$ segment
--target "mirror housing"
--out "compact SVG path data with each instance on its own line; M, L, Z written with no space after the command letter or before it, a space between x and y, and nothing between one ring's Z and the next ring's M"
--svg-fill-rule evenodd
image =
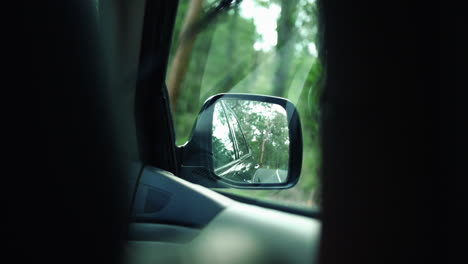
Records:
M294 105L289 101L284 98L269 96L250 94L218 94L213 96L206 100L199 114L192 131L189 141L180 147L179 157L180 161L179 175L183 178L191 182L196 183L209 188L228 188L251 189L284 189L293 187L299 180L302 162L302 140L301 125L299 115ZM262 173L276 173L278 181L264 182L257 182L260 180L246 181L233 180L216 174L214 166L213 139L213 129L215 106L225 100L239 100L243 102L252 103L257 102L262 105L269 104L275 105L275 109L284 109L285 117L285 126L287 123L287 128L289 149L284 151L288 151L289 157L287 172L282 169L283 175L279 175L278 170L271 169L271 172L265 169ZM254 166L256 170L260 165L256 162ZM264 113L265 116L270 114Z

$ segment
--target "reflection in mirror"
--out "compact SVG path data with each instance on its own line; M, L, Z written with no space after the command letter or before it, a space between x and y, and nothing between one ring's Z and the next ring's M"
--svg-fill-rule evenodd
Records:
M212 149L213 153L213 165L215 174L222 178L233 181L247 183L283 183L287 180L289 161L289 131L286 110L280 105L264 102L234 99L220 99L215 104L213 119Z

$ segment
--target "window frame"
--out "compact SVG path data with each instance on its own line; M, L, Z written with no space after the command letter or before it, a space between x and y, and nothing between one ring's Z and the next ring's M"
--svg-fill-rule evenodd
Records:
M226 105L225 104L225 103L221 101L227 112L231 112L230 113L234 119L234 121L239 129L241 135L244 142L247 147L248 152L245 154L241 156L239 154L239 159L243 159L250 157L252 152L250 146L247 141L245 137L245 135L242 129L242 127L237 117L237 116L232 109L232 108ZM236 136L235 135L236 146L238 149L239 151L239 143ZM235 134L237 135L237 131L236 133L234 128L234 134ZM232 123L228 121L229 125L230 124Z
M215 173L219 174L218 173L219 171L223 171L227 172L226 168L229 168L237 164L242 160L239 156L238 148L236 138L233 134L233 130L231 126L230 121L226 112L224 105L224 103L220 101L220 106L222 110L221 112L223 113L226 119L230 135L232 135L230 137L232 141L235 155L236 159L220 167L216 168L214 168Z

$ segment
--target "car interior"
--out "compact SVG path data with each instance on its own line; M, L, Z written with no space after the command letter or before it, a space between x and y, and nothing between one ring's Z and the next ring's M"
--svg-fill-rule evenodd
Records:
M20 173L31 174L31 181L20 178L15 186L24 186L20 194L8 195L4 231L10 255L17 262L34 262L42 258L48 262L73 263L327 263L415 263L430 259L432 252L430 214L424 204L430 193L427 181L420 182L421 171L432 170L423 154L435 140L435 134L422 138L420 127L425 109L414 106L413 96L421 92L408 63L416 63L407 56L412 50L389 35L415 38L413 31L421 21L406 15L405 9L395 4L389 14L363 0L338 5L336 1L320 0L321 55L326 62L326 83L321 102L323 113L321 121L323 160L323 211L308 213L228 195L210 189L203 170L193 178L181 176L195 169L181 166L181 160L189 160L177 149L169 97L165 82L171 38L178 4L176 0L90 1L69 0L41 2L41 8L30 8L34 43L31 48L35 54L34 65L36 87L40 87L40 153L34 156L39 165ZM414 187L423 193L413 198ZM398 78L392 65L400 67ZM367 13L365 6L378 14Z

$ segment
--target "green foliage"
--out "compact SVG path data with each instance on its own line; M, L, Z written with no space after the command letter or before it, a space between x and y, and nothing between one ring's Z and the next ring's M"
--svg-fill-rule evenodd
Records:
M312 197L320 185L318 173L320 169L319 126L319 117L320 81L323 73L322 66L314 50L317 32L316 4L312 0L296 0L295 8L287 7L288 12L280 12L276 19L278 34L281 43L268 49L258 49L259 43L265 40L256 17L245 16L245 6L254 7L258 10L273 10L289 3L292 1L279 1L243 0L238 7L219 16L197 36L189 63L189 69L183 81L181 94L174 115L174 120L178 145L185 143L188 139L202 103L212 95L224 92L238 92L271 95L276 94L289 99L296 104L301 118L304 144L302 172L298 184L293 188L279 191L251 190L228 190L231 192L261 199L273 200L280 203L310 207ZM256 124L258 130L265 130L269 125L259 114L252 113L238 117L246 137L254 138L254 128L247 124ZM175 25L175 29L169 67L169 71L176 50L183 21L189 5L187 0L181 0ZM270 157L269 160L285 160L284 152L274 150L283 147L266 144L265 152L278 157ZM279 120L273 120L274 124L271 133L284 136L285 131L276 129L280 127ZM253 155L262 155L258 144L252 144ZM239 111L249 107L232 104L232 110ZM213 5L213 1L207 1L204 6L208 8ZM221 148L220 142L213 142Z

